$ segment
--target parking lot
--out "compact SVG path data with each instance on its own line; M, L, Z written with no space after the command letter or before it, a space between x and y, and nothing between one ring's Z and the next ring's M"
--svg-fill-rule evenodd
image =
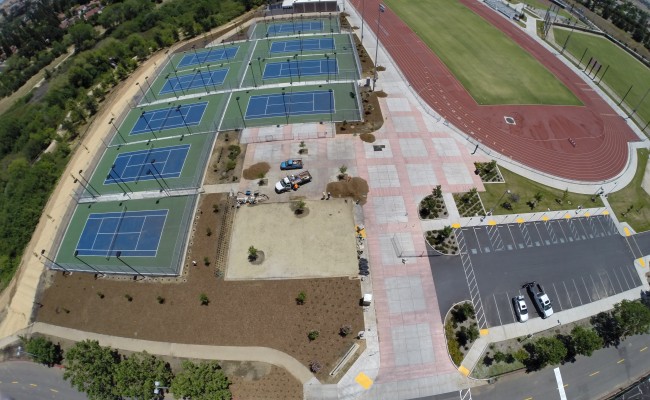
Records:
M463 280L472 297L479 292L488 326L497 326L512 323L516 320L511 297L524 294L532 318L537 317L532 300L521 286L525 283L535 281L542 285L552 302L553 310L557 312L585 304L640 286L641 282L633 266L634 257L625 239L619 235L611 219L605 215L569 219L462 228L458 240L469 256L464 265L461 256L452 261L432 258L432 269L436 282L440 279L447 282ZM438 291L441 309L458 300L458 294L441 287ZM470 261L475 279L463 272ZM468 293L464 287L461 293Z

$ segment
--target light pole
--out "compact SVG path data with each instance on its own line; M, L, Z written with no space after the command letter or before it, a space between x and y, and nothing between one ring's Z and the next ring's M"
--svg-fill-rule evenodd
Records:
M115 165L114 163L111 167L112 172L113 170L114 175L118 177L119 179L131 193L133 193L133 189L132 191L127 184L123 180L121 176L117 172L115 169Z
M214 82L210 68L209 69L210 65L211 64L207 64L206 66L209 76L209 78L214 90L217 91L216 86Z
M131 266L127 263L121 257L122 252L121 251L117 251L116 254L116 258L133 271L138 275L145 279L145 276Z
M295 54L294 57L295 62L297 67L298 77L299 82L301 81L301 77L300 66L298 56L298 54Z
M86 191L90 194L93 199L94 199L97 197L93 192L89 190L87 186L83 184L80 180L71 173L72 174L70 174L73 179L73 182L76 183L78 182L84 189Z
M157 138L153 130L149 124L149 123L145 116L146 111L143 110L140 117L141 118L144 120L147 127L150 131L154 137L156 140Z
M194 52L197 63L199 64L203 63L199 60L199 58L198 54L195 48L195 45L192 45L191 48Z
M333 109L332 105L333 99L333 90L331 89L329 89L330 110L330 121L332 124L333 120Z
M329 58L329 56L328 54L324 54L325 58L326 58L327 76L327 82L329 82L330 78Z
M497 201L488 212L488 215L492 215L493 212L496 207L500 202L506 194L510 194L512 190L508 189L506 190L505 190Z
M79 251L77 250L75 250L74 255L74 257L93 270L97 273L102 275L106 275L104 274L92 266L88 263L80 259L79 254L78 256Z
M249 62L248 64L250 72L251 72L252 80L253 78L254 87L257 87L256 79L255 78L253 69L252 64L252 62Z
M380 23L381 14L386 11L385 10L385 6L382 4L379 5L379 10L377 28L377 32L376 36L377 38L376 43L376 47L375 62L374 67L373 84L372 91L376 90L375 89L376 80L378 79L377 71L378 61L378 57L379 37L381 32Z
M181 105L178 105L176 109L176 110L180 115L184 125L185 126L187 130L189 135L191 135L191 131L188 126L183 115L181 111Z
M156 176L151 170L152 169L148 169L146 174L149 175L151 175L156 181L160 187L160 192L164 192L169 198L169 194L165 188L160 182Z
M147 98L145 93L141 86L140 86L139 82L136 82L135 84L139 89L143 95L143 97L148 103L148 98Z
M222 41L222 45L224 53L225 56L228 62L230 61L229 58L227 50L225 46L225 44L223 40Z
M19 345L17 348L16 352L16 356L21 358L22 354L26 354L34 358L35 359L41 359L41 357L34 354L26 351Z
M292 59L287 59L287 63L289 68L290 82L291 86L293 84L292 73L291 69L291 65L290 60Z
M362 0L362 7L361 16L362 20L361 35L361 42L363 41L364 35L364 16L365 4L365 0Z
M148 76L145 76L145 82L146 82L149 89L150 94L151 93L155 100L157 100L157 98L154 93L149 82L148 81Z
M289 121L287 109L285 97L285 88L282 88L282 96L285 113L286 120L287 126L289 123Z
M59 264L57 263L53 260L49 258L45 255L46 251L45 249L42 249L40 254L48 261L64 271L62 275L66 276L66 274L71 274L71 271L70 271Z
M258 67L260 75L262 81L262 85L264 85L264 75L261 68L261 57L258 56L257 59L258 63Z
M152 159L150 162L154 170L158 175L162 181L167 187L167 188L171 190L171 189L170 185L166 182L164 178L161 174L159 170L158 172L156 165L155 167L155 159Z
M93 189L99 197L100 194L90 183L82 174L83 170L79 170L79 176L83 179L87 186Z
M240 101L240 97L238 96L237 95L236 99L239 111L242 119L243 127L246 128L246 126L244 116L241 108Z
M335 65L335 71L334 71L336 79L338 79L338 68L337 57L337 53L335 52L333 52L334 56L334 60L335 62L334 67Z
M175 97L180 98L175 90L174 86L169 80L170 73L165 76L165 78L170 86L171 89L174 94Z
M198 67L196 70L201 80L205 90L209 93L209 89L206 84L204 79L202 73Z
M126 141L118 129L115 125L113 121L114 121L114 118L111 118L109 122L109 125L112 125L119 136L123 141L125 144L126 142Z

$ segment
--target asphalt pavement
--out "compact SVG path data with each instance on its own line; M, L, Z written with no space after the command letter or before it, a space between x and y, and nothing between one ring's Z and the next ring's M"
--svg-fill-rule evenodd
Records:
M521 371L500 378L493 384L472 389L472 400L502 400L507 399L552 400L561 398L554 370L559 367L565 393L567 399L578 400L590 400L606 398L633 384L641 377L645 376L650 368L650 358L648 354L650 343L650 334L631 337L621 343L618 348L612 347L599 350L590 357L579 356L575 362L557 366L548 367L538 372L528 373Z
M69 382L63 380L63 370L59 368L49 368L37 363L22 361L11 361L0 364L0 400L20 400L24 399L35 400L87 400L86 395L79 392L72 388Z

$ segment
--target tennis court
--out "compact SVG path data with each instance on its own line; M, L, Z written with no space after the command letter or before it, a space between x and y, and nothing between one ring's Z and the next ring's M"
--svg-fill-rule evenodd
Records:
M130 182L146 180L152 180L158 178L178 178L181 174L184 165L191 145L185 144L183 145L173 146L154 149L153 146L149 150L145 150L129 152L118 155L107 177L104 181L104 185L125 182Z
M269 25L267 32L269 35L273 35L294 34L297 32L314 32L312 31L322 32L324 28L322 21L295 21L288 23L278 23Z
M176 67L177 69L209 62L228 60L235 58L236 55L239 49L239 46L233 46L235 47L221 48L210 47L208 50L204 50L200 52L193 52L190 54L186 54L181 60Z
M198 71L194 74L188 75L182 75L179 77L172 77L167 80L159 92L160 95L172 92L176 93L180 91L189 90L199 88L205 88L209 85L214 86L223 84L226 76L230 68L225 68L223 69L211 70L210 72Z
M267 79L293 77L319 75L336 74L338 70L337 60L333 59L319 59L315 60L306 60L278 62L270 62L265 65L263 76L263 79Z
M201 102L192 104L182 105L162 109L147 111L143 111L129 134L130 135L137 135L156 130L171 129L186 126L194 126L200 123L208 102Z
M283 94L275 94L251 96L246 110L245 119L254 119L283 116L326 114L333 113L335 109L333 91L323 91L297 92Z
M169 210L165 209L158 210L128 211L125 205L122 212L91 213L88 217L75 250L75 255L88 256L102 256L109 257L118 255L132 257L155 257L157 252L167 216Z
M279 41L272 43L270 49L270 53L282 53L302 51L335 50L335 43L333 38L312 38L313 39Z

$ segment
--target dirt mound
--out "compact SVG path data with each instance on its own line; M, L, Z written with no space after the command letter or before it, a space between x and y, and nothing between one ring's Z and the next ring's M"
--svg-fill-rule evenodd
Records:
M360 139L365 142L370 143L374 143L376 139L374 135L370 133L363 133L360 135Z
M270 169L270 165L266 162L261 162L252 165L248 168L243 171L243 175L244 179L251 180L260 179L266 175Z
M348 180L328 183L326 190L334 197L352 197L355 201L359 201L361 204L365 204L369 190L368 184L363 178L355 177Z

